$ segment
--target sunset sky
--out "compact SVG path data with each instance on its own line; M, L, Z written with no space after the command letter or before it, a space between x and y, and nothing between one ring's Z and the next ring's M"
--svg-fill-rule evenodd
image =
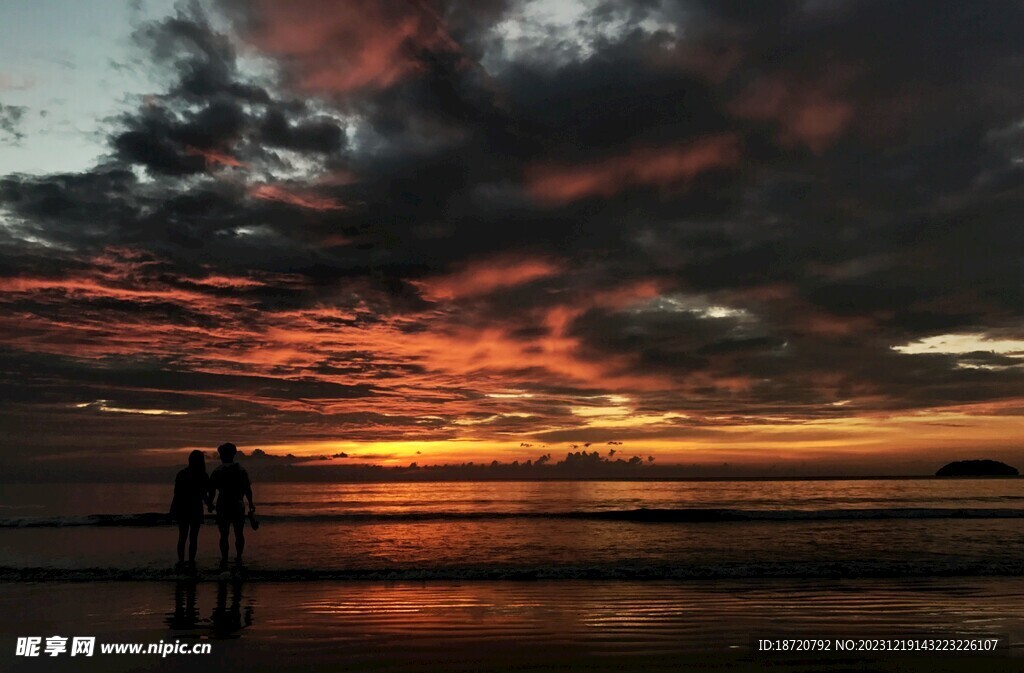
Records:
M210 0L206 2L28 0L0 5L0 470L16 476L66 468L181 462L184 450L233 442L272 453L349 454L336 461L394 464L558 458L575 445L657 458L657 464L822 465L839 474L929 472L953 458L991 457L1024 464L1024 5L1019 2L474 0L464 1Z

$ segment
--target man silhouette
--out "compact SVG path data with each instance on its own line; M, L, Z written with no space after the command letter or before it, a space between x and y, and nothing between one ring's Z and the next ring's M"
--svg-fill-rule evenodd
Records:
M246 513L243 498L247 499L250 515L255 512L250 481L247 473L241 465L235 462L237 447L232 443L225 443L217 448L222 464L214 469L210 477L210 497L219 492L216 501L216 519L220 534L221 565L226 566L228 558L229 542L228 538L230 529L234 527L235 537L236 561L241 562L245 544L244 531Z

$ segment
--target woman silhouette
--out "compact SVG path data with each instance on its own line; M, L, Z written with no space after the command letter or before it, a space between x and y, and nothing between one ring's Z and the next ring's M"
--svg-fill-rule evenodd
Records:
M193 450L189 455L188 466L178 473L175 480L174 495L171 506L170 515L178 523L179 532L177 554L179 566L184 564L184 553L186 538L189 542L189 563L194 565L196 555L199 530L204 518L203 503L212 511L212 501L209 494L209 478L206 471L204 454L198 450Z

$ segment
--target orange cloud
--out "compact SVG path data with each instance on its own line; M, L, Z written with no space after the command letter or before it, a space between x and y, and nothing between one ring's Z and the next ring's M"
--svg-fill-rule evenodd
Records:
M229 154L210 149L197 148L189 145L185 150L186 155L191 156L199 156L204 158L206 168L210 169L218 165L238 168L245 167L244 163Z
M249 191L250 196L259 199L284 203L312 210L322 211L341 210L346 209L345 205L333 198L319 196L311 192L286 189L276 185L262 184L251 187Z
M555 304L533 310L525 317L540 330L524 338L515 322L473 314L474 302L439 304L425 311L403 314L381 311L371 288L355 282L338 289L354 299L347 307L328 304L281 308L268 307L252 286L295 288L303 279L285 274L168 276L166 262L124 249L110 249L61 277L12 277L0 279L0 325L6 348L100 361L118 357L165 360L182 372L225 377L218 387L183 390L110 384L111 399L126 399L116 409L151 409L131 401L134 393L186 394L219 406L237 403L258 407L275 420L262 445L293 443L304 451L324 453L321 443L343 437L349 453L387 449L405 461L463 457L471 459L524 457L520 442L534 434L585 432L601 441L614 438L656 453L660 462L775 460L778 456L806 457L854 448L891 456L895 451L964 446L997 447L1009 437L1020 416L1001 416L997 405L913 413L902 418L863 410L878 406L871 387L852 385L839 374L815 373L806 383L834 402L823 419L794 421L785 410L718 414L707 402L727 398L727 408L740 407L762 380L725 366L684 376L636 371L634 354L589 354L574 329L575 320L593 309L623 311L665 292L658 282L640 281L602 292L563 291ZM519 281L565 271L555 263L522 259L489 263ZM469 268L438 280L437 290L456 296L472 287L472 279L497 283ZM791 302L781 285L757 292L770 304ZM290 385L323 385L310 394L281 395ZM329 384L364 387L368 394L349 397ZM322 421L292 420L287 414L322 414ZM702 428L698 437L687 434L695 424ZM559 454L555 444L537 450ZM37 311L39 304L60 310Z
M844 132L853 118L853 107L833 95L825 88L793 83L780 76L761 78L747 89L731 106L731 111L738 116L759 121L771 121L777 123L779 141L785 146L791 147L802 144L815 153L822 153Z
M358 181L357 175L351 171L343 170L336 170L322 176L317 180L317 184L327 186L343 186L352 184Z
M31 295L34 301L45 303L103 300L133 302L139 305L156 304L174 304L212 313L225 308L224 316L229 314L229 308L243 305L239 300L223 296L213 296L212 292L227 290L243 291L269 285L294 288L301 286L302 280L299 276L283 274L269 274L240 276L212 273L199 277L169 275L163 272L161 260L143 255L130 249L112 247L89 259L90 266L87 270L72 274L53 276L20 276L0 277L0 300L9 301L20 295Z
M266 283L247 277L228 276L220 274L212 274L203 278L192 281L196 285L218 288L237 289L242 289L260 287Z
M161 260L112 249L89 260L90 267L58 277L0 277L0 302L11 307L31 296L32 305L49 307L43 311L2 311L0 317L5 345L27 352L49 353L86 360L138 356L173 359L178 367L196 374L261 377L288 385L289 381L368 386L375 394L357 398L293 398L252 390L192 390L189 395L236 400L278 411L326 414L376 414L406 418L446 418L446 432L462 435L495 432L493 423L456 425L453 421L486 411L500 423L524 423L521 419L550 413L550 404L531 398L487 397L487 393L547 385L622 386L641 391L666 385L656 376L630 374L629 355L595 358L583 350L572 321L592 308L622 309L653 296L659 288L649 282L628 284L609 292L565 293L558 304L537 310L528 318L540 328L532 337L517 334L519 323L467 315L465 306L442 305L432 310L405 315L381 314L372 290L357 283L346 290L359 300L345 308L323 304L285 310L269 310L253 286L295 288L298 279L285 275L230 276L226 275L170 276ZM354 429L368 438L420 435L437 437L438 420L426 425L407 420L383 427L373 423ZM555 263L527 261L517 265L505 261L498 265L519 281L559 271ZM480 276L470 269L461 279L483 278L485 283L506 282L507 278ZM448 278L446 287L455 294L467 290L463 285ZM530 420L533 430L551 427L549 419ZM478 393L466 396L467 385Z
M476 262L452 274L414 283L421 291L425 298L433 300L454 299L465 297L482 295L506 287L512 287L557 274L561 267L543 259L496 258L488 260Z
M289 62L296 85L305 90L344 93L368 87L383 88L421 69L418 54L424 51L458 52L459 48L449 35L441 17L423 2L382 3L366 0L339 2L324 0L292 0L288 2L260 0L252 3L253 22L245 37L259 48Z
M586 165L569 166L561 165L539 165L526 170L526 191L538 201L553 204L562 204L590 197L610 197L630 187L645 186L668 187L691 180L702 172L734 166L740 159L739 139L732 135L722 135L704 138L685 145L668 148L641 148L624 155L609 158Z
M128 300L178 300L187 302L201 297L198 293L169 289L141 289L130 287L119 287L108 285L96 279L90 278L47 278L15 277L0 279L0 292L15 294L28 294L40 292L54 292L70 295L90 295L97 298L104 298Z

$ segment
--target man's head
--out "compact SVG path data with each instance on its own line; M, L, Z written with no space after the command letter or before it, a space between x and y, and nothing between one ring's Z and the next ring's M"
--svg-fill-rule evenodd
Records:
M217 450L221 460L224 463L229 463L233 462L238 448L232 443L228 442L219 446Z

